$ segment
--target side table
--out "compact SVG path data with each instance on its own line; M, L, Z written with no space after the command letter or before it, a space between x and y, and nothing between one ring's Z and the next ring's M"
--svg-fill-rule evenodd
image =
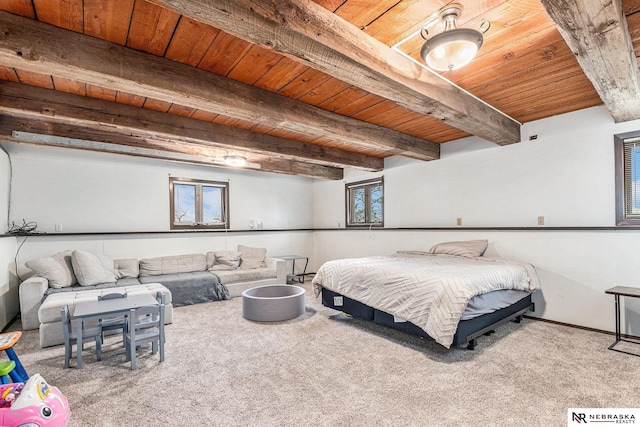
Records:
M273 258L283 259L287 261L290 260L292 261L292 267L291 274L287 276L287 282L291 281L296 280L300 283L303 283L306 274L306 270L308 265L309 257L301 255L284 255L280 256L274 256ZM295 266L296 260L301 260L304 259L305 263L302 273L296 274L295 270Z
M635 298L640 298L640 288L619 286L618 286L605 290L605 293L614 295L615 299L615 309L616 329L615 333L616 341L607 348L611 350L640 357L640 354L633 353L626 351L614 348L620 341L636 344L640 344L640 342L622 338L621 330L620 299L621 296Z

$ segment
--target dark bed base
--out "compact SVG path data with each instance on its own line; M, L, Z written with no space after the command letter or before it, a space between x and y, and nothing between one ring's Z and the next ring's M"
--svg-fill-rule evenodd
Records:
M535 310L530 295L505 308L467 320L460 321L451 346L460 346L466 344L468 349L473 350L477 344L477 338L482 335L488 335L494 332L495 328L509 321L520 322L524 313ZM410 322L395 322L393 316L385 312L372 308L367 305L324 288L322 288L322 305L347 313L362 320L371 320L379 324L410 334L419 336L429 340L434 340L422 329Z

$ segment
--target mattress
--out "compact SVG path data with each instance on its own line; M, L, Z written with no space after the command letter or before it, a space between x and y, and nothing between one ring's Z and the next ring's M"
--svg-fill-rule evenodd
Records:
M500 290L476 296L470 299L468 304L461 317L460 321L469 320L505 308L525 298L531 292L516 290ZM373 320L374 316L374 311L371 307L327 289L322 289L322 301L323 305L349 314L364 320ZM403 322L407 320L392 316L395 322Z
M475 296L469 300L469 302L464 312L463 312L460 320L468 320L486 314L490 313L509 306L520 300L531 293L527 291L517 290L509 290L499 290Z
M533 265L494 258L427 254L421 255L398 255L329 261L321 266L312 283L317 296L321 289L327 289L403 320L407 320L424 330L439 343L448 348L451 344L458 325L466 308L471 308L467 315L470 319L496 307L486 308L485 303L504 307L518 298L517 293L508 299L504 299L505 294L486 296L469 303L474 297L504 290L515 290L527 293L536 290L539 286Z

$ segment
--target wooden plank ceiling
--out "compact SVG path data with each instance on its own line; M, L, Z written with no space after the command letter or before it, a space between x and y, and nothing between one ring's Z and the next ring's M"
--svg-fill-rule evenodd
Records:
M420 29L434 13L451 1L441 0L275 0L271 1L137 0L2 0L0 8L0 74L0 139L5 142L34 142L16 136L15 131L59 136L38 143L213 164L230 151L237 151L265 171L341 180L343 167L382 171L384 157L400 155L427 161L439 158L439 144L474 134L498 144L519 142L519 124L604 103L617 121L640 118L631 101L637 88L637 58L640 52L640 0L602 1L608 30L616 26L616 34L605 43L627 42L627 69L616 73L615 83L602 76L602 70L625 55L624 46L591 52L578 42L570 46L566 20L583 31L578 39L597 40L603 28L592 29L591 11L584 12L581 23L561 10L584 9L586 0L508 0L462 1L463 11L457 27L479 28L483 20L492 23L481 49L472 63L458 70L442 73L446 81L395 53L390 47ZM423 41L417 34L398 47L416 60ZM603 55L610 61L595 63ZM621 96L629 88L630 97Z

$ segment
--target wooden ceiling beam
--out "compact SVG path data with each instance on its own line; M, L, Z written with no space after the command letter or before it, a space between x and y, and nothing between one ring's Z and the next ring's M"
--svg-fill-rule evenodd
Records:
M166 140L123 135L108 131L82 127L66 123L50 122L41 119L0 116L0 142L22 143L78 149L149 158L225 168L231 168L220 161L220 150L213 147L195 144L184 144ZM343 170L339 168L254 155L248 158L250 163L241 169L246 169L334 180L343 180ZM13 138L14 131L38 134L38 138Z
M616 122L620 122L640 119L640 74L621 0L542 0L542 3L553 20L565 41L575 55L581 67Z
M295 100L196 68L101 40L0 11L0 64L18 69L66 78L81 82L219 114L317 137L329 137L347 143L369 148L373 147L390 155L399 155L424 160L439 159L438 144L365 122L336 114Z
M384 159L347 151L336 148L331 148L273 136L162 112L46 89L26 86L10 82L0 81L0 113L6 114L16 117L27 117L38 118L48 121L65 122L89 128L102 129L106 127L122 134L130 134L146 137L152 137L211 146L224 149L251 152L285 160L304 161L336 167L343 167L347 166L369 171L381 171L384 167Z
M362 89L391 100L411 110L443 120L451 126L501 145L520 142L520 123L495 109L437 74L425 69L402 57L387 46L335 14L310 0L275 0L267 1L245 0L153 0L151 1L196 20L205 23L250 42L275 51Z

